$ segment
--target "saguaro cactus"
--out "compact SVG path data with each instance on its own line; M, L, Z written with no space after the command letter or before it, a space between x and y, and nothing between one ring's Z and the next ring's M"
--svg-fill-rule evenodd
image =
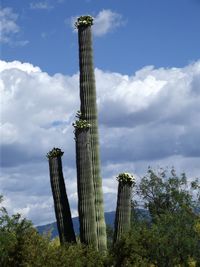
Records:
M119 240L122 235L130 229L131 217L131 204L132 188L134 184L134 179L132 175L128 173L122 173L118 175L117 179L119 183L118 186L118 190L117 205L115 219L114 239L113 241L114 243Z
M61 244L63 244L66 242L76 242L76 239L73 227L70 208L66 192L65 186L62 169L62 163L61 158L64 153L58 148L54 148L46 155L49 160L50 179L54 202L55 213L56 217L59 236Z
M81 109L81 113L82 119L87 121L92 126L89 128L90 136L91 157L92 165L92 173L94 186L95 206L95 212L97 227L97 232L98 248L101 252L107 249L106 227L105 223L103 202L102 181L100 173L100 167L99 144L98 130L97 115L96 94L95 77L94 75L93 58L92 41L91 26L93 23L93 18L90 16L80 16L75 24L78 30L79 52L80 81L80 91Z
M75 128L76 152L77 177L78 197L78 205L80 228L80 238L81 242L86 244L91 245L97 250L97 239L96 224L95 211L94 200L95 202L94 195L94 188L92 174L92 166L90 148L90 135L89 131L90 125L86 121L79 118L73 125Z

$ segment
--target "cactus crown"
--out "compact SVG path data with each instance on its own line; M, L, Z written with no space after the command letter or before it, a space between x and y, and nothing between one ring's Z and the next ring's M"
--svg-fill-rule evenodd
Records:
M75 27L78 28L82 26L89 26L93 25L93 17L89 15L85 15L87 16L80 16L75 23Z
M118 182L122 182L124 184L128 184L132 186L133 184L134 186L135 180L134 176L129 173L120 173L117 177Z
M63 152L62 152L60 148L55 148L55 146L52 150L47 153L46 157L50 159L50 158L59 157L57 156L61 156L65 153Z
M76 118L79 118L71 125L73 125L75 129L83 129L90 128L91 126L91 124L86 120L81 117L81 112L79 111L77 111L76 116Z
M86 120L78 119L80 120L76 120L73 124L73 125L75 129L79 129L90 128L91 126L91 124Z

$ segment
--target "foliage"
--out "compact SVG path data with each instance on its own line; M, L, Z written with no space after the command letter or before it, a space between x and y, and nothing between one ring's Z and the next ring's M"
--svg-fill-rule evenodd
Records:
M5 208L1 207L0 226L0 267L16 267L20 266L29 267L66 267L84 267L103 266L104 258L91 247L87 247L83 245L79 244L60 246L59 240L57 239L50 241L50 235L42 236L38 234L38 233L31 223L31 222L24 219L18 214L9 216Z
M148 210L151 216L151 221L140 220L135 216L132 223L132 229L128 235L124 235L122 239L115 245L112 255L115 266L153 266L163 267L180 266L189 266L192 259L194 266L200 266L200 216L195 212L199 207L199 186L197 180L190 185L184 173L179 178L173 168L168 176L166 170L161 170L157 173L151 169L149 169L146 176L142 179L137 189L138 197L144 201L144 205Z
M108 249L112 249L113 244L114 230L112 226L108 224L106 226L107 239L107 243Z
M31 224L31 222L21 218L20 214L16 214L11 216L8 215L7 210L3 207L1 207L0 212L0 262L0 266L19 266L22 260L22 251L24 246L25 236L28 236L30 231L32 231ZM1 200L2 202L2 198L1 196Z
M79 243L73 245L67 244L61 247L58 238L50 241L50 235L43 236L39 235L31 223L17 214L9 216L5 208L1 207L0 222L0 266L5 267L16 267L20 266L31 267L47 266L50 267L58 266L56 267L91 267L95 266L120 267L172 267L192 266L196 267L200 266L200 216L195 212L199 210L199 184L197 180L189 184L185 175L177 176L174 170L168 176L166 171L157 173L150 168L145 176L137 187L137 194L144 201L144 205L152 216L149 218L136 216L138 212L133 212L132 225L131 231L123 236L113 247L112 245L113 229L107 228L109 251L107 255L103 255L90 246L86 246Z
M159 217L166 212L174 213L184 210L193 210L198 208L200 203L198 180L193 181L189 183L187 180L186 175L183 173L178 177L173 167L170 171L161 169L157 173L150 168L149 168L146 176L143 177L137 191L139 197L141 197L144 202L144 207L148 209L153 219L155 219Z

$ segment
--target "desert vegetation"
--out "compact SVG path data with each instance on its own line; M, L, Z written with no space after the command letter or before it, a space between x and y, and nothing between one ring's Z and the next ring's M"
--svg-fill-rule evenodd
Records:
M134 187L134 197L139 200L143 200L143 209L138 209L138 202L132 203L131 214L131 225L129 231L122 234L120 238L113 244L113 237L114 231L110 227L107 229L108 245L108 249L106 254L98 251L91 245L82 244L77 236L77 244L67 242L61 245L58 238L51 240L49 235L45 235L41 236L29 221L16 214L9 216L5 208L1 206L0 225L0 265L4 267L11 266L75 266L122 266L147 266L152 267L175 266L200 266L200 218L199 214L200 204L200 186L197 180L189 182L184 174L177 176L173 168L170 172L162 171L156 171L149 169L139 184Z

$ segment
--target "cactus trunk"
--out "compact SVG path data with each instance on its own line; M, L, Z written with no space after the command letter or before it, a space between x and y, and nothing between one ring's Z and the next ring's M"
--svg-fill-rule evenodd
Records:
M91 125L90 130L89 128L90 134L91 159L92 163L92 174L94 187L95 207L95 213L97 226L97 230L98 250L103 251L107 249L106 227L105 223L103 202L102 181L100 173L100 167L99 144L98 128L97 119L96 91L95 80L93 64L92 36L91 31L91 25L82 25L78 27L79 51L80 80L80 89L81 111L81 115L82 119L87 120Z
M80 238L81 242L86 244L91 245L97 250L97 243L96 220L95 216L94 195L94 188L92 176L92 166L90 148L90 137L89 128L85 128L81 129L76 128L75 132L76 140L76 155L77 175L78 197L78 206L80 226Z
M61 245L67 242L76 242L76 239L73 227L70 208L66 192L64 180L63 176L62 167L61 155L58 155L53 157L49 157L49 162L50 178L52 191L53 195L55 212L60 241Z
M131 203L132 187L131 185L127 183L123 183L121 180L118 185L118 190L117 205L115 219L114 239L114 243L120 239L123 234L130 230L131 216Z

